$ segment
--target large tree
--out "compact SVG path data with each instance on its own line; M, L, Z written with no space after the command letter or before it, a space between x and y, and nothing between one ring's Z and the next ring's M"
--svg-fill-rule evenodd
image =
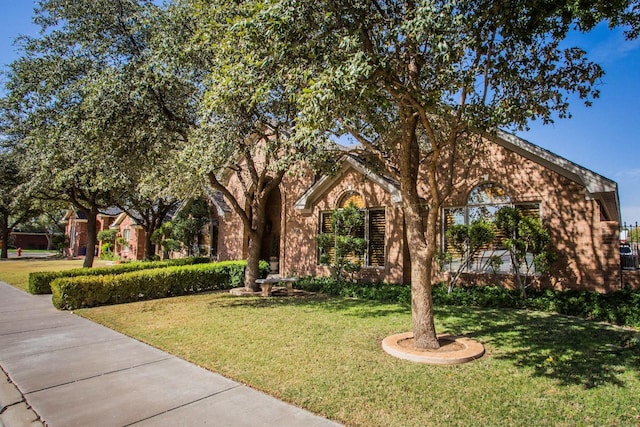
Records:
M92 266L96 237L96 216L100 209L115 203L135 181L131 175L152 166L149 154L167 149L173 142L168 136L181 130L179 88L157 78L150 64L151 54L147 46L157 35L153 33L159 8L149 0L77 1L41 0L38 5L34 21L42 27L39 36L19 39L23 55L12 64L9 74L7 104L12 117L11 133L14 145L24 156L21 165L30 178L25 187L33 196L68 201L88 217L87 256L83 265Z
M8 250L9 236L15 227L28 221L39 214L38 210L33 202L21 192L20 186L24 182L24 178L20 172L16 157L12 152L0 148L0 231L1 245L0 258L8 258Z
M283 63L282 73L287 73L288 54L301 50L313 53L303 75L307 86L298 99L301 110L298 134L314 135L321 131L347 132L354 136L367 154L400 183L407 241L411 265L413 329L416 348L439 348L434 323L431 291L440 209L453 189L454 165L462 157L468 165L473 162L480 137L491 139L499 128L523 129L532 119L550 123L557 117L570 117L568 97L575 93L588 104L599 95L594 86L603 73L598 65L588 60L582 49L562 45L572 28L587 29L607 16L618 16L630 5L625 1L585 4L573 1L507 1L467 0L463 1L333 0L296 1L283 0L260 4L260 12L253 15L252 29L260 30L265 44L280 47L280 53L270 52L260 60Z
M261 5L255 2L213 2L197 0L180 2L181 16L188 15L193 22L188 58L201 72L195 74L201 77L202 96L200 104L198 126L192 133L186 152L195 168L212 188L221 193L242 221L247 239L247 264L244 287L255 289L262 242L265 231L267 204L271 195L280 185L286 173L304 156L310 157L311 153L290 134L295 132L298 113L296 98L301 86L298 81L304 70L297 67L298 62L291 51L286 63L286 72L276 57L284 54L279 44L264 44L264 27L257 31L253 27L255 14L260 14ZM241 193L234 193L228 185L232 175L240 185Z
M194 195L194 188L199 189L199 182L195 177L190 178L188 173L185 173L185 168L177 158L177 153L170 150L165 150L153 156L147 153L148 161L148 166L130 174L132 181L132 185L126 189L116 204L142 227L145 233L145 248L144 257L151 260L156 252L153 235L176 211L182 202Z

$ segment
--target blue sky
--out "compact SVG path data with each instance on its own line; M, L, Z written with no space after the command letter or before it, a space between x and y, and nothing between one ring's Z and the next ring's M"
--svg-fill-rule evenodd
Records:
M519 133L521 137L606 177L618 181L623 220L627 222L640 221L640 40L626 41L621 30L611 31L603 25L587 35L577 36L573 42L588 51L589 57L602 65L606 73L599 85L601 95L589 109L578 100L574 101L571 108L573 118L557 121L551 126L533 122L531 131ZM37 28L31 22L34 2L26 0L2 0L2 13L0 17L0 66L3 70L17 55L13 42L19 34L36 34Z

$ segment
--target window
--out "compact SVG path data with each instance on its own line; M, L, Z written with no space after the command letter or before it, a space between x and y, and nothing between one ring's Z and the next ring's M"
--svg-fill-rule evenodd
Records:
M364 222L363 226L354 231L354 237L364 238L366 242L366 247L364 255L364 259L360 258L362 265L369 267L384 267L385 262L386 222L386 214L384 208L380 208L366 209L364 201L360 195L356 193L349 193L343 197L338 205L340 209L352 204L359 208L363 215ZM331 218L334 211L327 211L320 214L320 233L329 234L333 232L331 224ZM334 248L329 248L326 252L332 260L335 255Z
M450 226L456 224L470 224L475 221L484 220L490 222L494 220L496 212L501 208L507 206L513 206L520 210L523 216L535 217L539 217L540 213L539 208L539 203L512 203L510 198L502 187L494 183L485 183L477 186L472 190L468 198L466 206L445 208L443 222L445 231Z
M495 183L487 182L477 186L470 192L466 206L443 208L442 232L443 250L451 254L453 258L453 267L461 258L462 254L458 253L447 244L446 231L453 225L461 224L468 225L480 220L491 222L495 219L496 212L503 207L512 206L518 209L523 216L540 218L540 203L512 203L511 199L502 186ZM510 267L510 259L501 242L507 237L496 231L496 238L493 244L484 248L471 268L477 267L483 269L488 259L493 256L499 256L503 261L500 271L508 271Z

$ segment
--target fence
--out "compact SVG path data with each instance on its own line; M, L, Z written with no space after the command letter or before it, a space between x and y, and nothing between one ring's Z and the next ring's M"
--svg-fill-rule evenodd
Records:
M623 270L634 270L638 269L639 265L640 228L640 224L636 221L635 223L622 223L620 227L620 264Z

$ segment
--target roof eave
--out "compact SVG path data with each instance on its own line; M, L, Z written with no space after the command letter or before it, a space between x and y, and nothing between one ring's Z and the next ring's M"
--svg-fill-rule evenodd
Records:
M496 136L486 135L489 139L509 150L521 155L585 187L587 199L599 201L605 210L607 217L614 221L620 221L620 208L617 183L596 173L517 136L498 129Z
M320 195L324 194L342 175L347 169L352 168L384 189L390 194L393 204L401 204L402 198L399 188L398 188L356 160L352 156L346 155L339 160L342 162L341 169L334 175L324 175L303 194L294 204L294 208L303 214L310 214L313 209L313 205Z

